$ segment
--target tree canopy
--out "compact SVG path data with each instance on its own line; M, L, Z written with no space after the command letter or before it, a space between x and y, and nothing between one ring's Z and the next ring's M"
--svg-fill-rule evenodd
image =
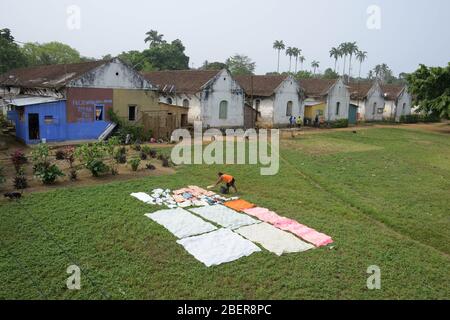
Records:
M26 66L26 60L20 49L19 45L14 42L14 38L11 33L10 29L0 29L0 74L12 69Z
M22 52L26 59L29 66L45 65L69 63L76 63L80 62L85 61L77 50L73 48L68 45L58 42L51 42L42 44L36 43L26 43L22 48Z
M413 97L413 103L419 106L418 110L427 113L432 113L448 120L450 113L450 63L445 67L428 67L424 65L420 65L419 69L413 73L406 76L409 85L408 88Z
M254 74L255 69L256 67L256 63L251 60L248 56L239 54L237 54L227 59L226 64L228 68L233 75L249 75Z

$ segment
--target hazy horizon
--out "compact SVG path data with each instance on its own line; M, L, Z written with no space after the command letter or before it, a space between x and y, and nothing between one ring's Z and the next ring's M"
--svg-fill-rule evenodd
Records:
M276 71L277 53L272 47L274 40L284 40L286 46L299 47L306 58L305 69L310 69L311 60L319 60L321 72L329 67L334 68L334 60L329 57L329 50L343 42L356 41L360 49L368 52L368 59L363 63L363 76L377 64L386 63L398 77L399 72L412 72L422 63L428 65L446 65L450 59L450 42L447 37L450 30L450 1L445 0L415 1L399 0L393 1L383 0L297 1L283 0L214 2L203 0L160 2L131 0L127 1L45 0L35 2L20 0L9 2L0 0L0 28L9 28L17 41L42 43L53 41L63 42L77 49L83 56L99 58L107 54L115 56L124 51L145 49L149 46L144 43L145 33L152 28L163 34L168 42L179 38L186 47L186 53L190 58L190 67L199 68L205 60L224 62L228 57L237 53L248 55L256 64L256 74ZM80 29L71 30L67 26L68 17L67 8L72 5L77 6L81 11ZM380 8L380 29L369 29L366 21L372 17L366 11L371 4ZM288 71L289 59L283 53L281 61L281 71ZM354 63L353 75L358 75L359 63Z

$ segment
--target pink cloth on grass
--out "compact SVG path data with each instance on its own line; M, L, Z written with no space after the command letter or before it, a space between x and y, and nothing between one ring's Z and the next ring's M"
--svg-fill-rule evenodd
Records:
M317 247L325 246L333 242L332 238L326 235L306 226L301 224L294 220L284 217L282 217L266 208L257 207L245 210L244 212L259 219L260 220L269 223L282 230L290 232L307 241L313 244Z

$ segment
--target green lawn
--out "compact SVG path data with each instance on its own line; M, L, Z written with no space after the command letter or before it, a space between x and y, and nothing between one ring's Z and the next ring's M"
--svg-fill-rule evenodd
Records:
M327 132L282 141L280 173L276 176L262 177L257 166L188 166L178 168L176 175L147 178L92 187L64 189L28 196L19 203L2 203L0 231L0 298L113 299L403 299L450 299L450 138L446 135L393 128L360 130L356 135L351 132ZM276 256L266 251L220 266L207 268L188 254L168 231L143 215L158 209L141 203L128 195L132 192L149 190L156 187L178 188L191 184L203 186L210 185L218 169L236 175L241 197L292 218L332 236L335 242L332 248L322 248L303 253ZM82 290L75 292L66 289L66 267L77 263L82 269ZM382 290L369 291L366 287L367 269L371 264L381 267Z

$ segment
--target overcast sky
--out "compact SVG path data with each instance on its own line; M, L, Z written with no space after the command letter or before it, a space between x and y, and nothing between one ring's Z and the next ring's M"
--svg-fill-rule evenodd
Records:
M312 59L320 61L320 70L335 66L328 53L331 47L346 41L356 41L360 49L367 51L369 57L363 66L363 75L375 65L383 62L388 64L397 76L399 72L412 72L421 63L429 65L446 65L450 60L450 0L440 0L228 0L224 1L206 0L173 0L169 1L137 0L41 0L37 1L23 0L0 0L0 28L10 28L17 41L28 42L60 41L75 47L82 55L99 58L106 54L116 55L124 51L145 49L145 32L154 29L165 35L165 39L169 41L180 38L186 47L186 53L191 59L190 67L198 67L205 61L222 61L236 53L246 54L256 62L258 75L276 70L276 52L272 48L274 40L284 40L286 45L301 48L306 59L305 68L309 69ZM73 22L66 9L72 5L80 7L80 29L69 29L66 22ZM380 8L380 29L376 13L368 14L367 10L372 4ZM289 59L283 55L281 63L282 70L288 70ZM353 72L358 73L358 65Z

